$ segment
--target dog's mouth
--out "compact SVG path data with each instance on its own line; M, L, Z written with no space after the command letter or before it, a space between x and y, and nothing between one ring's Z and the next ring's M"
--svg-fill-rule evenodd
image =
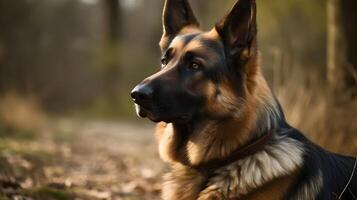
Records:
M191 119L190 115L186 114L183 114L175 116L170 116L166 114L160 113L162 112L153 111L153 109L146 108L137 104L135 104L135 107L136 113L139 117L143 118L147 118L152 121L156 123L159 122L167 122L165 123L179 122L181 123L189 121Z
M150 109L144 108L144 107L137 104L135 104L135 108L137 116L141 117L142 118L146 118L146 117L150 118L151 114L152 115L150 111Z

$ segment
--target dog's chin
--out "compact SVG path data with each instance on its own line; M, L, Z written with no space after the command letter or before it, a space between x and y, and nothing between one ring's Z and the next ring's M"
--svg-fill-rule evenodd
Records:
M156 123L160 122L173 123L184 123L189 121L190 119L189 115L188 115L168 116L163 114L155 113L136 104L135 105L136 113L139 117L143 118L147 118L152 121Z
M144 108L140 107L139 105L135 104L135 109L137 116L143 118L147 117L147 113Z

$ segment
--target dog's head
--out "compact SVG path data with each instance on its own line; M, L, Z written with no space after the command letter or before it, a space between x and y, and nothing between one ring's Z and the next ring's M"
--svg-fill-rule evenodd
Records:
M163 35L160 42L160 47L162 52L161 67L160 71L147 78L134 88L131 95L136 105L138 116L146 117L155 122L163 121L168 122L184 122L199 118L225 118L237 114L244 104L246 97L255 85L251 78L257 72L256 25L256 9L255 0L239 0L228 15L215 25L213 29L207 32L201 31L198 23L187 0L166 0L163 12Z

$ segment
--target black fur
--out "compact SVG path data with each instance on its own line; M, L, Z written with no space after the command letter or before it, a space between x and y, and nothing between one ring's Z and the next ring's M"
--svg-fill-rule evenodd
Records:
M316 180L315 176L318 176L319 171L321 171L322 185L320 190L315 200L337 200L351 177L353 178L347 189L343 194L341 199L346 200L354 200L357 196L357 176L356 171L352 174L356 159L356 158L340 155L330 152L311 142L299 131L291 127L286 122L282 122L279 129L287 130L289 131L282 131L289 137L293 138L303 143L305 151L303 165L296 181L284 199L293 199L298 195L299 189L312 180Z

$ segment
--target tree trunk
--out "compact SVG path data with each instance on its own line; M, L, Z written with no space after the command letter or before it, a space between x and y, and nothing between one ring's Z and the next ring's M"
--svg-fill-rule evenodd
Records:
M120 37L121 31L120 32L121 25L120 27L121 22L120 21L121 15L121 11L120 7L119 0L105 0L105 7L107 14L108 28L109 38L111 42L116 43L117 43Z
M107 26L107 33L104 52L107 58L104 64L104 88L109 101L113 104L117 104L118 95L120 94L119 90L120 80L120 46L122 30L121 31L122 23L122 12L119 0L103 0L106 17Z
M357 73L356 69L357 65L357 12L357 0L328 0L327 9L328 23L327 27L328 27L327 73L328 89L328 98L326 118L327 128L330 131L329 136L333 136L333 138L339 138L333 142L338 146L343 146L344 149L347 148L347 152L357 154L357 143L355 134L357 127L355 120L357 117L357 103L356 99L357 93ZM335 149L339 150L342 148L338 147ZM332 140L332 137L327 137L331 140Z

